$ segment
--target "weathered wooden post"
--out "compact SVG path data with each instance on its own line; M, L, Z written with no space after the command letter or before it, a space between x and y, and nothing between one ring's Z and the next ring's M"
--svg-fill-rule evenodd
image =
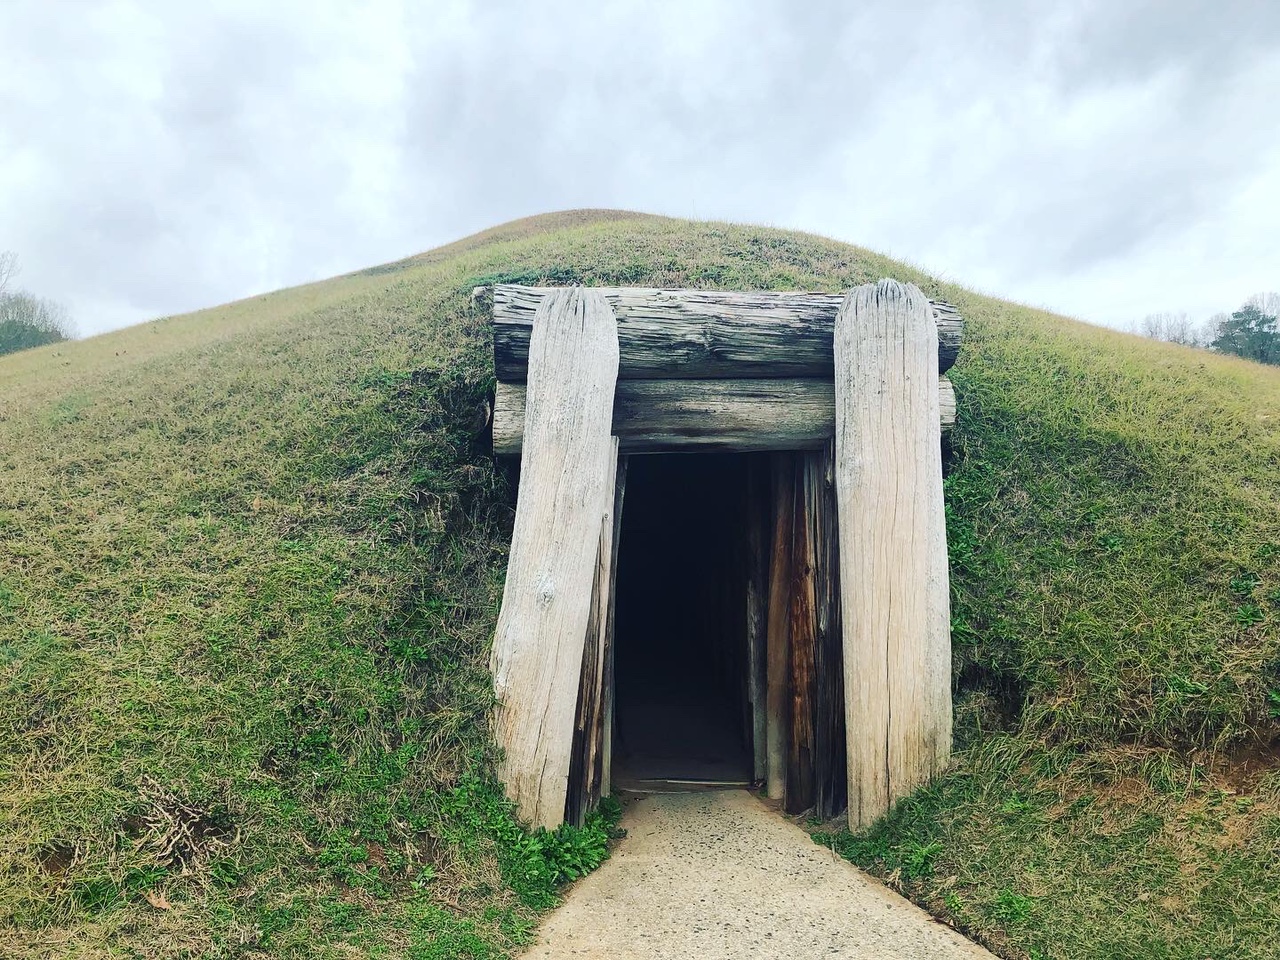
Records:
M794 516L794 464L790 456L776 456L772 464L775 515L772 527L766 630L766 789L770 799L784 799L787 776L788 743L790 731L790 604L792 547Z
M493 452L523 457L517 516L492 662L499 701L495 734L506 755L499 772L524 818L543 827L580 819L609 787L611 762L612 608L626 454L682 451L771 452L749 485L744 635L753 775L791 812L837 813L848 790L849 824L864 827L946 765L951 737L949 612L940 443L956 419L955 395L945 373L956 359L964 323L951 305L929 302L916 287L885 281L842 295L818 292L745 292L613 288L576 290L499 285L475 301L493 312L496 386Z
M611 791L609 786L611 741L608 733L612 720L612 694L614 607L621 510L625 487L626 459L618 457L616 437L612 437L610 460L617 464L616 477L606 477L608 500L613 506L603 519L580 680L566 810L566 821L580 826L588 811Z
M550 291L538 306L529 347L528 383L517 513L491 662L497 699L494 734L505 755L498 771L522 817L532 824L555 828L564 818L580 680L605 520L612 510L617 447L610 430L619 355L615 317L608 303L597 291L574 288Z
M834 338L836 402L836 461L848 768L848 820L853 830L867 825L887 811L891 803L942 770L949 758L952 727L948 573L939 435L938 336L927 298L914 286L884 280L850 292L837 314Z

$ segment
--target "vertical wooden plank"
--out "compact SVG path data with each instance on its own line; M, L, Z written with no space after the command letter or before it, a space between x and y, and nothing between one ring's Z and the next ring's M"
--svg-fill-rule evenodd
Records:
M612 751L614 732L615 676L615 630L618 560L628 464L628 456L619 456L615 484L613 516L613 533L609 585L609 604L604 655L603 708L600 751L601 767L599 778L600 786L600 796L610 796L612 792Z
M806 453L794 457L796 482L791 543L791 582L789 602L790 664L790 736L788 746L786 804L787 813L798 814L813 806L815 793L814 772L814 728L816 701L816 624L812 524L818 492L817 474L821 467L820 454Z
M776 454L771 459L774 515L772 529L767 627L766 760L767 794L772 799L783 799L785 794L789 728L789 647L791 566L794 506L794 457L790 454Z
M566 806L579 682L597 568L602 520L612 505L614 443L611 437L611 420L618 365L617 323L606 300L596 291L574 288L551 291L539 304L530 347L526 417L517 510L502 603L491 658L497 704L494 720L495 738L504 752L498 771L522 818L535 826L556 827L562 822Z
M767 460L753 455L748 465L747 502L747 607L746 626L748 650L748 702L751 714L751 739L753 750L753 780L764 783L767 779L767 623L771 546L769 518L772 512L771 489Z
M614 549L615 513L612 508L602 519L591 611L585 638L576 712L573 750L571 758L565 820L577 826L582 826L586 814L599 800L600 745L602 733L605 662L612 597ZM614 469L611 473L616 478L618 438L612 437ZM616 506L615 484L610 484L609 501Z
M839 601L839 542L836 516L834 442L832 438L820 454L816 469L809 480L817 486L811 518L811 535L813 544L816 633L816 691L814 745L815 815L826 820L845 809L847 793L846 773L845 710L843 692L842 634Z
M891 803L942 770L950 754L951 726L949 604L940 444L936 328L927 299L916 287L884 279L849 292L837 316L834 339L836 366L836 460L848 756L849 824L854 829L864 827L886 812Z

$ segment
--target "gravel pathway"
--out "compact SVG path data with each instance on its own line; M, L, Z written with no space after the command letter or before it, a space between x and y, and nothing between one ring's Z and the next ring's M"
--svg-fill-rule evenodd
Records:
M941 960L994 957L822 847L748 793L740 790L643 796L629 800L621 825L629 832L600 869L574 886L541 928L538 944L523 956L527 960L558 958L721 960L727 958L798 960L848 958L872 960Z

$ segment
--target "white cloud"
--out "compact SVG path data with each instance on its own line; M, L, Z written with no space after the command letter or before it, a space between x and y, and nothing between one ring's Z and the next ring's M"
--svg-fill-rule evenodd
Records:
M793 226L883 249L974 285L1102 322L1124 323L1156 309L1208 314L1280 283L1273 211L1280 208L1280 6L1264 0L1072 1L1007 12L975 2L820 4L799 8L782 0L537 5L495 2L231 3L104 2L90 5L23 0L0 5L0 247L22 255L26 286L69 302L83 331L95 331L394 259L516 216L574 206L611 206Z

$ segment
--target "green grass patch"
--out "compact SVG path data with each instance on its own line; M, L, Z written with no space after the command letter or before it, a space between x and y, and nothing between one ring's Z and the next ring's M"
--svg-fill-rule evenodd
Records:
M14 957L503 957L520 947L561 885L599 864L610 820L549 834L522 830L495 786L487 661L511 527L513 493L473 427L494 383L488 323L470 305L472 286L492 281L838 290L891 274L958 304L969 325L954 377L961 411L946 482L952 574L959 755L955 769L864 835L825 841L1012 958L1266 956L1275 941L1276 738L1280 733L1280 376L1276 370L1105 331L966 291L859 248L784 231L595 212L520 221L389 266L0 360L0 936Z

